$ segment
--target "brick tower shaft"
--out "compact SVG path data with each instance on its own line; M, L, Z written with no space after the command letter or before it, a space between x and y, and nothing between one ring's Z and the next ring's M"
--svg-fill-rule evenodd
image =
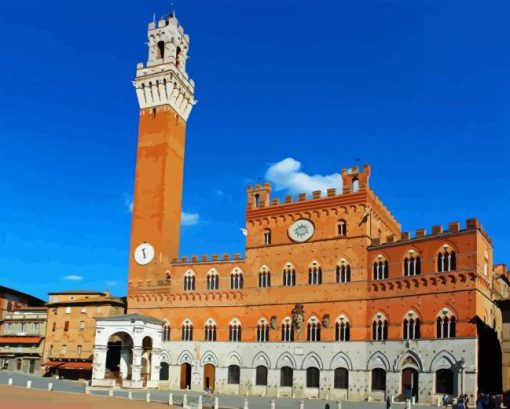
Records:
M178 257L181 219L185 144L187 119L195 102L194 97L194 83L189 78L185 68L189 43L189 38L172 13L157 23L150 23L148 29L148 46L149 50L147 64L139 63L134 83L140 108L139 130L130 249L129 278L132 282L163 279L172 259Z

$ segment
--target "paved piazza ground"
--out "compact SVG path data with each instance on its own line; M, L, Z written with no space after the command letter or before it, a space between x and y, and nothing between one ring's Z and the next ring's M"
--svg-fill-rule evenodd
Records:
M85 383L54 379L5 371L0 371L0 409L25 409L29 408L44 409L62 408L78 409L101 408L115 409L120 408L124 409L137 408L144 409L169 407L167 403L170 391L158 390L151 391L151 403L145 403L145 391L132 391L133 400L128 400L128 391L119 389L114 390L114 397L109 397L107 389L93 389L90 395L85 394ZM239 395L218 395L221 409L243 409L245 396ZM172 391L175 409L182 409L183 396L186 392L188 405L193 409L197 407L199 392ZM315 399L304 400L304 409L337 409L337 402ZM348 402L343 401L340 409L385 409L384 403ZM270 409L270 399L263 397L248 396L249 409ZM275 409L299 409L299 400L295 399L277 398L275 402ZM214 403L214 397L203 395L203 401L204 409L210 409ZM415 405L413 409L431 409L434 407L423 405ZM395 403L392 409L404 409L403 403ZM50 393L47 389L50 381L53 385L54 391ZM27 380L32 381L32 389L26 389ZM7 386L8 378L12 378L13 386Z
M155 408L169 407L159 403L153 403L149 404L138 401L131 401L124 399L114 399L106 397L60 392L51 392L33 389L28 390L17 387L13 387L0 385L0 407L3 409L56 409L64 408L81 409L107 409L126 409L147 407L151 408Z

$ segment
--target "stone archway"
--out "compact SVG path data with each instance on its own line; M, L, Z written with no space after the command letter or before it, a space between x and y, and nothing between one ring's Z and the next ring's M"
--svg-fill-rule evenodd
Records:
M145 336L142 341L142 350L141 367L142 365L141 372L143 382L148 382L152 380L152 373L151 369L152 365L152 340L149 336Z
M96 335L94 349L94 354L92 386L104 386L111 387L120 381L123 388L157 388L159 384L162 338L164 322L141 314L128 314L119 316L98 318L96 322Z
M121 385L122 381L131 379L131 367L132 357L133 341L130 335L125 332L117 332L109 337L107 350L105 367L105 379L113 379L116 383Z

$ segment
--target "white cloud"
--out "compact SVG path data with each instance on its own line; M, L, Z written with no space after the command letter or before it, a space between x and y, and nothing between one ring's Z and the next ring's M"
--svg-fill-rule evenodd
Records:
M181 215L181 225L184 226L189 226L196 225L199 221L200 217L198 213L190 213L182 212Z
M83 280L83 276L77 275L75 275L71 274L63 277L64 280L73 281L81 281Z
M272 183L274 191L286 191L290 194L303 193L309 193L318 190L325 192L329 188L335 188L341 191L342 181L341 173L335 173L328 175L310 175L301 171L301 162L289 157L269 166L266 172L265 179Z
M124 205L129 213L132 213L133 209L133 201L130 195L125 195L124 200Z
M106 281L106 285L109 286L115 286L119 283L116 281L110 280L112 281Z

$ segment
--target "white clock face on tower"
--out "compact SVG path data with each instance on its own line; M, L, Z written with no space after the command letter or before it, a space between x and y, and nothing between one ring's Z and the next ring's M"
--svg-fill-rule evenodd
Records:
M288 232L290 238L294 241L298 242L302 242L306 241L311 238L314 232L314 227L313 223L309 220L305 219L300 219L295 222L289 227Z
M134 258L136 262L140 265L145 265L149 263L153 260L155 253L154 248L151 244L147 243L142 243L135 249L134 254Z

